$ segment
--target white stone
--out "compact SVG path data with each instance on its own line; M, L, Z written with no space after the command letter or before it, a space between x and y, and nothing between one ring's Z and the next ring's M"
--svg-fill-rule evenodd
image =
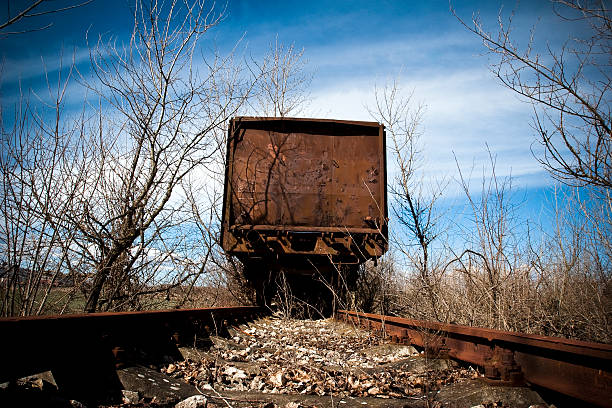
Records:
M120 391L122 392L123 402L126 404L137 404L140 399L139 393L137 391L125 390Z
M175 405L175 408L205 408L207 405L207 399L202 395L194 395L180 402Z

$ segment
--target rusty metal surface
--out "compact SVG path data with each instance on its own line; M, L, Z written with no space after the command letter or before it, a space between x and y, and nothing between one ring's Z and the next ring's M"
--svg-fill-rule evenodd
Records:
M408 319L347 311L338 311L338 317L370 329L384 332L396 341L412 344L439 352L446 353L449 357L481 366L485 369L485 375L489 382L506 385L530 383L582 400L597 406L612 407L612 345L480 328Z
M223 214L222 245L227 252L235 254L259 254L270 252L279 255L331 255L359 262L382 255L387 248L387 218L384 127L378 123L286 118L242 118L234 118L230 123Z
M183 345L193 345L204 338L210 333L223 332L228 324L251 320L265 313L258 307L217 308L88 314L11 318L0 318L0 349L2 353L2 363L0 367L0 383L44 371L52 371L55 380L61 390L88 398L98 397L119 389L115 368L122 365L135 362L155 364L171 359L182 360L177 347Z

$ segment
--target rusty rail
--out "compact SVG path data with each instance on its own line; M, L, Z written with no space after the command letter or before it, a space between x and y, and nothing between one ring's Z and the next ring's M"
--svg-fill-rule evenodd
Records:
M371 330L380 331L397 342L416 345L437 353L443 353L452 358L480 366L484 368L485 378L488 382L507 385L533 384L598 406L612 407L612 345L488 329L416 320L341 310L337 312L337 318L354 323Z
M2 356L0 367L0 383L42 372L51 371L58 388L70 395L81 396L85 400L94 400L120 389L116 369L126 364L159 364L174 360L183 360L178 347L185 345L195 345L208 340L208 334L224 334L228 325L236 324L253 319L265 313L259 307L228 307L217 308L88 314L11 318L0 318L0 349Z

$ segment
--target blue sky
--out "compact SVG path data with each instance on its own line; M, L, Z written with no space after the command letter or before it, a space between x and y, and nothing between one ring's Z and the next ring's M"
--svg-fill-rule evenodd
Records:
M513 175L523 218L539 219L553 182L533 157L532 149L538 150L535 136L530 126L531 107L499 84L488 70L489 61L479 40L465 29L449 11L449 1L233 1L229 0L225 20L209 34L210 46L214 45L227 52L242 38L241 49L247 56L258 59L278 35L279 41L304 49L308 70L313 76L310 92L311 100L302 116L363 120L371 120L366 107L373 105L373 89L396 77L406 92L414 91L413 99L427 106L423 122L423 173L426 179L449 179L445 205L462 201L456 182L458 164L466 174L473 174L473 186L477 189L483 167L488 164L487 145L496 158L497 174L501 177ZM127 40L131 31L130 0L107 1L95 0L85 6L59 14L32 19L14 26L14 30L35 29L53 20L53 26L43 31L3 37L0 41L2 64L0 95L5 111L18 100L19 88L41 94L45 88L43 64L51 78L56 77L61 54L65 65L74 57L80 70L86 73L88 61L86 31L93 42L99 33L115 36L119 41ZM538 0L519 4L515 18L516 36L524 41L531 26L537 23L536 39L554 45L567 39L570 34L552 15L549 1ZM454 1L453 6L464 20L470 21L473 12L479 12L484 22L494 31L498 10L503 6L505 15L516 5L514 1ZM77 107L84 96L75 84L70 97ZM7 10L1 10L3 19Z

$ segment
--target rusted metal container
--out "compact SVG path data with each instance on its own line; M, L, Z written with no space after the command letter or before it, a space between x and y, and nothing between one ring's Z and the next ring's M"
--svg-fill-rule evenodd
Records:
M288 264L307 259L329 259L334 264L357 264L381 256L387 249L386 155L384 126L377 123L319 119L238 117L232 119L229 127L221 241L224 250L245 262L255 259L273 259L277 262Z

